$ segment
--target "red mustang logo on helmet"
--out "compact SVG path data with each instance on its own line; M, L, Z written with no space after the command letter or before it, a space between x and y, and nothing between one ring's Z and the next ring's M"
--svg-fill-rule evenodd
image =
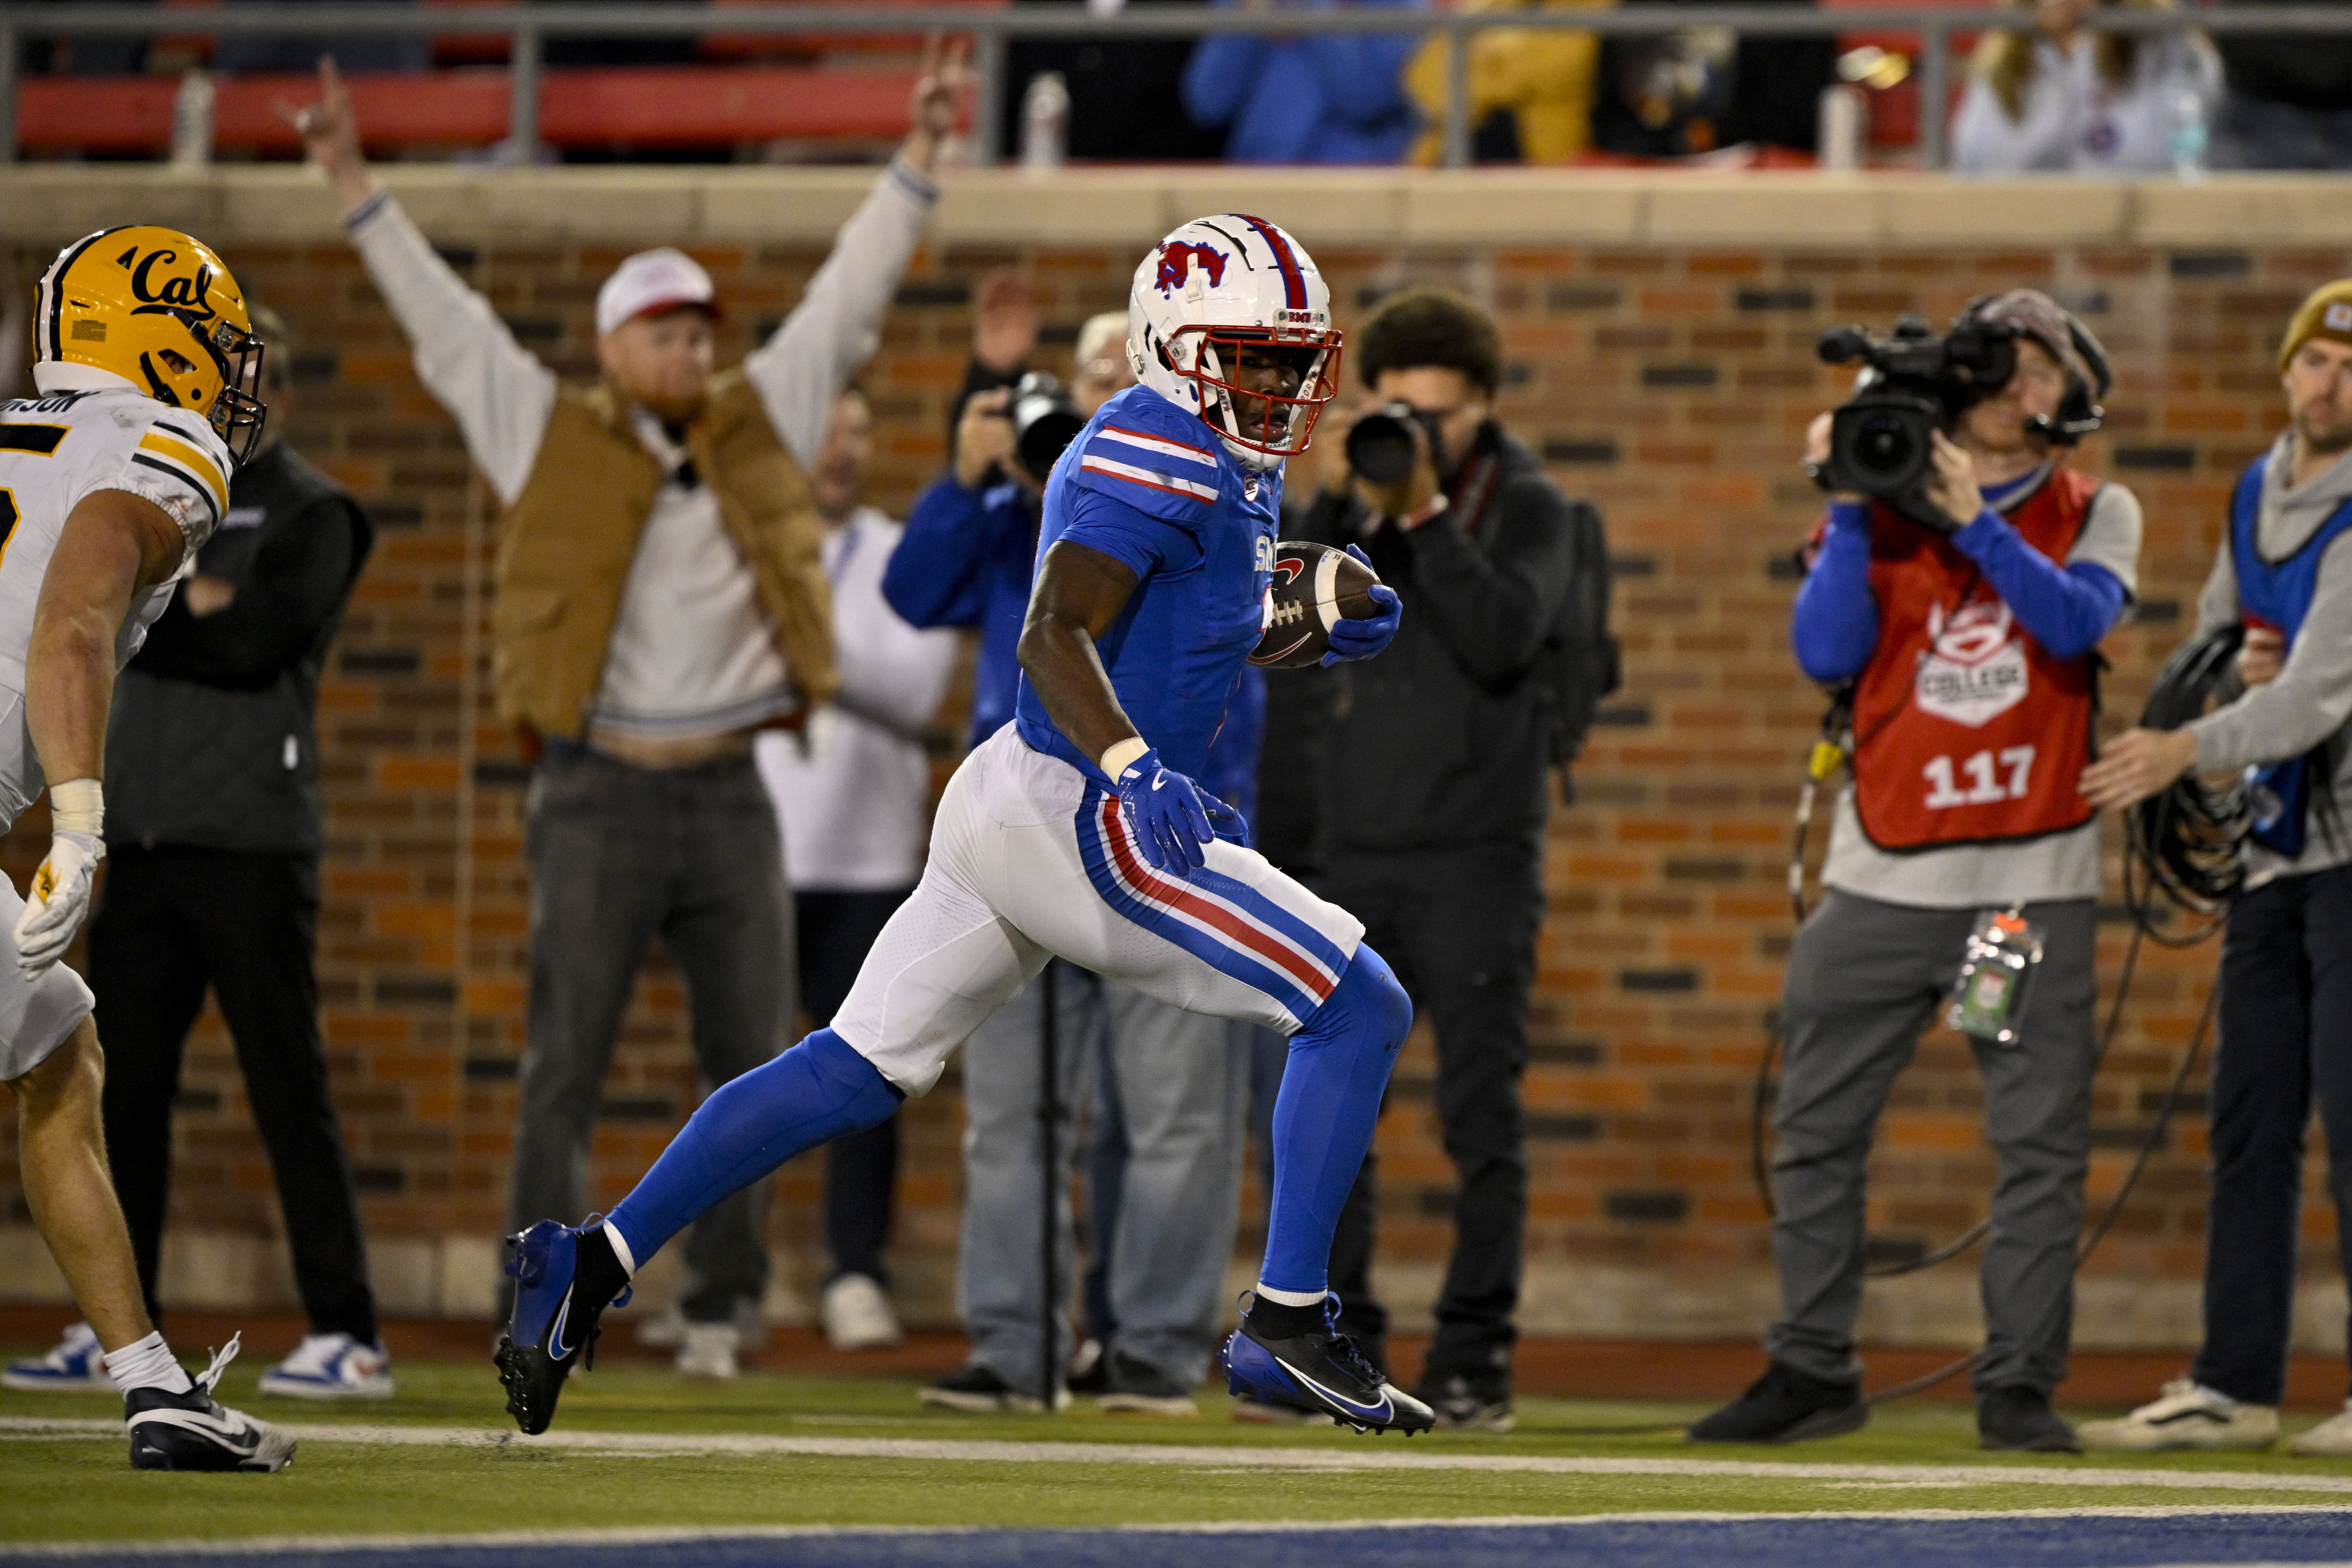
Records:
M1166 245L1161 248L1156 286L1164 298L1173 289L1183 286L1192 262L1197 261L1206 275L1210 287L1218 287L1228 258L1224 253L1208 244L1185 242Z

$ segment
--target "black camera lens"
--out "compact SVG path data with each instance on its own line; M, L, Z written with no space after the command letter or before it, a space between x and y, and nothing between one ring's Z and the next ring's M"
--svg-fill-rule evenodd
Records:
M1015 456L1022 468L1037 482L1044 482L1067 447L1085 427L1086 421L1060 382L1043 373L1033 372L1024 376L1015 389L1009 412L1015 434Z
M1383 408L1362 416L1349 432L1345 451L1349 467L1362 478L1376 485L1391 485L1410 476L1414 463L1414 447L1408 417Z
M1872 411L1852 423L1848 456L1856 473L1882 482L1905 475L1919 464L1924 456L1915 420L1895 410Z

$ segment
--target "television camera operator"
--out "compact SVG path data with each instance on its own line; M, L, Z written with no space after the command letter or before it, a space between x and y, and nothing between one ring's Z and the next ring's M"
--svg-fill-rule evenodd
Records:
M1808 465L1833 493L1813 566L1796 599L1791 640L1808 676L1852 690L1852 782L1837 803L1821 904L1797 931L1781 1002L1786 1057L1775 1111L1773 1245L1784 1310L1765 1341L1771 1365L1741 1397L1689 1429L1692 1441L1783 1442L1853 1430L1868 1419L1854 1332L1864 1276L1864 1178L1874 1128L1888 1091L1981 938L2017 958L2030 977L2013 990L1964 989L1984 1009L1968 1017L2000 1173L1980 1277L1987 1342L1973 1372L1981 1447L2071 1452L2077 1438L2050 1405L2067 1367L2075 1245L2083 1219L2095 1039L2095 902L2101 882L2096 816L2077 785L2092 748L2097 647L2135 595L2142 516L2131 493L2069 468L2066 448L2097 426L2110 374L2096 339L2046 295L2022 288L1974 302L1939 342L1915 317L1876 345L1858 399L1811 429ZM1860 333L1825 340L1825 359L1864 354Z
M2279 357L2290 428L2239 478L2222 542L2198 605L2200 638L2233 626L2245 628L2235 668L2242 692L2177 731L2132 730L2116 739L2084 781L2095 805L2127 806L2159 793L2189 770L2209 775L2255 768L2243 879L2229 907L2217 1006L2220 1029L2210 1084L2210 1193L2204 1282L2204 1341L2188 1373L2125 1417L2085 1426L2084 1443L2100 1448L2266 1448L2277 1438L2295 1289L2305 1131L2315 1100L2326 1131L2341 1258L2352 1259L2352 839L2344 823L2352 797L2352 752L2344 741L2352 699L2352 279L2315 290L2292 318ZM2352 1403L2288 1442L2301 1455L2352 1455Z
M1322 893L1355 911L1435 1030L1442 1141L1459 1174L1454 1245L1436 1312L1437 1331L1415 1392L1447 1426L1507 1430L1512 1419L1512 1363L1528 1198L1521 1080L1527 1056L1527 1009L1542 915L1547 775L1557 753L1564 655L1604 648L1607 565L1596 512L1566 496L1492 414L1503 363L1494 321L1471 301L1438 289L1412 289L1391 298L1355 333L1350 354L1379 406L1353 420L1328 415L1314 448L1318 489L1297 532L1327 544L1358 544L1406 605L1401 631L1381 660L1344 668L1348 686L1325 754ZM1377 1356L1387 1318L1369 1293L1370 1176L1352 1194L1331 1263L1346 1330Z

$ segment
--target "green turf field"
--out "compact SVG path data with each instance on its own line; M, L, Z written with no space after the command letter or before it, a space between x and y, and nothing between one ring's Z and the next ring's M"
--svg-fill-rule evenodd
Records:
M1013 1525L1556 1515L1643 1511L2317 1505L2352 1508L2352 1462L2221 1455L2042 1457L1979 1455L1965 1405L1893 1405L1859 1434L1790 1449L1692 1449L1673 1432L1597 1433L1590 1428L1687 1421L1700 1407L1525 1399L1518 1433L1371 1438L1325 1428L1267 1429L1234 1424L1223 1396L1205 1395L1200 1421L1106 1416L1084 1407L1058 1417L966 1415L918 1406L912 1381L749 1374L731 1386L684 1385L658 1365L620 1363L573 1380L551 1443L515 1436L490 1367L408 1361L399 1367L400 1396L376 1405L325 1406L255 1397L253 1367L234 1368L222 1393L228 1402L294 1425L346 1429L305 1436L296 1464L276 1477L165 1476L131 1472L118 1435L95 1426L113 1407L103 1396L0 1394L0 1542L49 1542L783 1524Z

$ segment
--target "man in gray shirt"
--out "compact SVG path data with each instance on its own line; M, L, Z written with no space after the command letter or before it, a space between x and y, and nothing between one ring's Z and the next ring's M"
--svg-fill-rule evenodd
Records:
M2130 491L2084 476L2063 462L2063 445L2097 426L2108 376L2096 340L2045 295L2020 289L1974 303L1961 320L2014 342L2014 374L1965 408L1935 441L1931 525L1857 496L1833 496L1814 565L1796 602L1791 641L1808 675L1853 689L1853 785L1839 798L1820 906L1796 934L1781 1004L1786 1060L1775 1113L1773 1245L1784 1310L1766 1339L1772 1365L1743 1396L1690 1428L1692 1441L1782 1442L1852 1430L1867 1420L1854 1329L1863 1294L1866 1173L1872 1133L1892 1083L1955 984L1971 932L1989 912L2013 919L2042 956L2003 1024L1970 1039L1984 1080L1986 1131L2000 1164L1982 1272L1987 1343L1974 1368L1980 1445L1994 1449L2072 1450L2075 1436L2051 1409L2051 1392L2064 1376L2090 1135L2095 900L2101 882L2095 816L2076 787L2091 747L2096 644L2127 610L2135 589L2142 514ZM1826 417L1813 430L1815 463L1829 455Z
M2341 1256L2352 1259L2352 836L2344 824L2352 775L2344 731L2352 708L2352 279L2317 289L2293 318L2280 356L2290 427L2241 477L2215 563L2200 599L2199 635L2242 623L2239 697L2177 731L2128 731L2083 778L2096 805L2125 807L2155 795L2183 774L2252 771L2253 822L2242 887L2231 907L2220 974L2219 1035L2210 1087L2211 1164L2202 1346L2189 1374L2127 1416L2083 1427L2086 1445L2119 1448L2266 1448L2276 1439L2294 1289L2305 1134L2315 1098L2326 1134ZM2344 1412L2288 1443L2297 1454L2352 1455L2352 1402Z

